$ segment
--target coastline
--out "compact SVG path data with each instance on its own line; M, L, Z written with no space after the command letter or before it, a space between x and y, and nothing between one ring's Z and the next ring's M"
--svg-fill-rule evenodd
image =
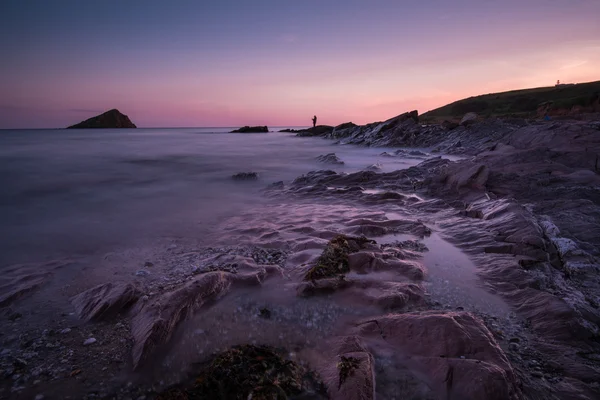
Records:
M407 384L404 393L421 394L426 398L569 398L578 394L594 399L600 390L594 380L600 372L597 341L600 318L597 244L600 240L600 177L597 166L600 142L597 124L584 121L487 120L449 130L440 125L421 125L411 118L396 118L381 123L332 129L323 136L341 143L372 146L433 148L432 155L411 155L425 160L418 166L390 173L371 171L343 174L325 170L309 173L287 184L268 187L264 193L280 206L270 209L271 221L256 222L251 212L226 222L225 231L230 232L222 245L201 249L180 243L151 262L173 278L166 285L143 280L84 293L73 310L55 321L55 326L14 341L21 348L4 354L2 369L11 375L29 375L39 383L13 392L23 396L58 393L65 378L76 383L87 398L100 397L135 398L150 397L183 379L181 370L161 382L145 382L139 373L131 385L119 378L102 388L97 385L116 372L146 367L144 375L151 376L152 363L167 346L183 346L193 341L221 341L206 348L222 352L242 337L219 337L243 325L273 346L287 347L300 339L297 331L303 326L316 348L305 342L296 356L321 375L332 398L373 398L375 391L394 396L392 376L397 372ZM443 292L444 280L436 287L431 280L444 272L426 264L425 239L435 235L466 253L477 269L454 279L476 285L471 272L482 279L492 305L467 304L469 291ZM350 272L340 279L302 279L325 247L339 234L376 240L377 244L365 244L348 255ZM46 352L54 357L76 347L81 354L51 375L36 371L32 362ZM292 338L269 337L249 298L264 296L272 315L270 330L280 329ZM354 357L360 361L356 378L338 386L334 380L340 357ZM204 315L213 323L228 311L234 312L208 340L205 326L190 329L189 323ZM27 322L5 307L5 318L11 321L10 331L26 331ZM46 279L32 267L27 292L34 292ZM94 363L103 360L119 367L93 372ZM436 157L436 153L460 155L465 158L453 161ZM98 343L81 347L91 334ZM77 316L100 322L78 323ZM354 317L341 328L339 318L346 320L350 314ZM317 348L330 349L317 357ZM396 351L403 357L384 357ZM60 262L48 267L60 271ZM15 298L2 299L8 306ZM420 374L405 370L409 366Z

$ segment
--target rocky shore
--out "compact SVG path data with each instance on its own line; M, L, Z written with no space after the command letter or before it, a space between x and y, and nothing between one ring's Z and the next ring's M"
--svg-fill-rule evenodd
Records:
M384 174L375 168L352 173L321 170L265 187L264 196L273 201L260 210L249 209L223 222L221 238L211 248L180 241L148 255L131 281L62 288L66 303L46 306L71 310L61 314L29 312L25 300L32 299L69 265L69 261L23 266L6 270L1 289L2 315L0 369L0 398L64 398L67 383L70 398L187 399L211 387L223 376L249 374L232 396L236 398L429 399L591 399L600 398L600 246L600 124L597 115L580 120L470 119L468 123L423 125L415 111L381 122L360 126L351 123L299 132L331 139L339 143L401 148L384 156L422 159L418 166ZM344 163L333 152L318 159L333 166ZM108 256L99 265L120 260ZM454 155L453 161L439 154Z

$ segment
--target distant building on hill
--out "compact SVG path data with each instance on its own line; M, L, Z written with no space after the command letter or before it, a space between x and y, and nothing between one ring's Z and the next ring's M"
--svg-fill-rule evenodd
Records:
M568 84L560 83L560 80L557 80L557 82L555 86L556 87L562 87L573 86L576 84Z

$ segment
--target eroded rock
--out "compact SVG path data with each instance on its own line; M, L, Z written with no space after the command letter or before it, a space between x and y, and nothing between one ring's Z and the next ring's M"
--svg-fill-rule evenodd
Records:
M400 362L404 362L424 376L432 383L441 398L473 400L486 399L495 400L518 399L522 398L515 375L508 360L496 342L492 334L479 319L469 313L455 313L425 312L424 313L392 314L359 324L357 332L360 337L381 341L381 346L397 353L396 359Z
M133 284L115 283L106 283L90 289L72 298L71 301L80 319L87 320L101 320L110 318L123 311L124 311L137 301L142 294Z

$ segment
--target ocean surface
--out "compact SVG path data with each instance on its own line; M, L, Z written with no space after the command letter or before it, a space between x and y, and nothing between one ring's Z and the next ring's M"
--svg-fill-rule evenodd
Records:
M230 128L187 128L177 129L94 130L0 130L0 269L17 263L40 262L50 259L106 253L116 248L120 250L169 237L191 238L201 242L219 220L238 214L251 205L266 201L259 191L269 184L278 181L288 182L311 170L332 169L342 172L354 172L380 162L384 172L416 165L421 160L383 157L378 155L391 149L336 145L331 141L320 138L299 138L289 133L272 132L265 134L229 134ZM342 166L323 165L315 157L333 152L346 163ZM260 180L252 182L241 182L230 179L233 174L252 171L260 173Z

